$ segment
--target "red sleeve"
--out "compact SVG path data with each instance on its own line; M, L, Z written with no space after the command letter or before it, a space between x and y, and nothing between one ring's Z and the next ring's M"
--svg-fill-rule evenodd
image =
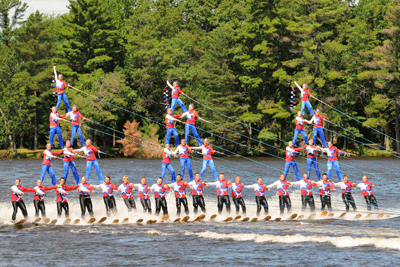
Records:
M93 151L98 152L99 150L93 146L91 147Z
M62 150L58 152L51 151L51 154L54 155L59 155L64 153L64 150Z
M71 191L76 189L80 186L78 185L74 185L76 186L65 186L66 190L67 191Z
M210 145L211 149L211 153L214 154L216 152L212 149L214 148Z
M180 88L181 87L177 87L174 89L177 89L179 93L183 94L183 93Z
M298 148L300 150L302 150L306 148L308 146L306 145L303 146Z
M200 118L200 117L197 112L196 110L194 114L196 116L194 117Z
M299 148L294 148L295 151L300 151L304 148L301 147Z
M79 112L78 111L78 116L83 119L86 118Z
M194 151L189 147L188 146L188 150L190 153Z
M60 118L65 118L66 117L68 113L63 114L65 115L59 115Z
M29 188L21 187L21 191L24 192L35 192L36 190L32 188Z
M319 185L314 182L313 183L312 181L311 186L317 186Z
M54 186L50 187L42 187L41 191L42 190L43 191L47 191L57 189L58 186Z
M306 93L309 95L311 95L309 91L309 89L305 89Z
M330 188L333 189L334 189L334 185L332 184L330 184Z
M177 115L172 115L173 118L178 118L183 114L179 114Z
M113 183L112 186L113 184L112 188L116 190L118 190L118 186L117 188Z
M168 186L164 187L168 190L170 190L170 187Z

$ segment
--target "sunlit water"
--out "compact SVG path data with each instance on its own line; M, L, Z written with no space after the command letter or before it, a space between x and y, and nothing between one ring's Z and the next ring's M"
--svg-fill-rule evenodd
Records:
M400 256L399 197L399 160L341 159L342 172L349 174L351 182L360 183L362 174L368 174L375 185L374 191L381 209L367 218L366 206L359 189L353 191L361 218L356 220L352 212L339 219L339 215L344 209L339 190L333 194L334 219L319 217L320 200L316 196L317 216L314 220L288 220L289 214L282 215L282 221L236 222L222 222L228 215L224 214L209 222L209 216L216 213L216 197L215 188L205 188L205 197L208 217L202 222L177 223L135 224L137 218L161 220L155 216L144 215L138 199L136 198L137 212L129 215L119 192L115 192L118 214L115 218L121 219L129 217L131 222L126 225L110 223L114 218L110 218L103 224L96 223L92 225L82 222L77 225L62 225L63 219L53 226L42 224L35 226L26 223L21 229L10 223L12 213L10 188L16 178L20 178L24 187L34 187L41 171L41 160L0 160L1 177L0 190L0 219L3 223L0 227L0 266L92 266L103 265L118 266L137 265L210 266L254 265L347 266L371 265L380 266L399 266ZM236 175L241 176L244 184L256 183L256 176L262 176L266 185L277 180L284 165L282 160L253 159L258 162L238 160L215 160L217 171L225 173L228 180L233 180ZM139 183L140 176L147 176L150 187L160 174L160 160L104 159L98 160L104 175L109 174L117 186L122 183L122 176L127 174L132 182ZM71 219L81 218L77 192L72 190L69 195ZM105 207L98 189L92 197L96 219L105 216ZM272 218L279 217L277 191L273 189L267 195ZM247 216L255 217L254 191L245 189L243 195L248 209ZM298 189L290 188L293 212L307 216L310 212L302 212L300 208L300 194ZM46 209L48 217L56 219L55 192L49 192L46 196ZM24 195L31 221L34 215L33 194L28 193ZM171 220L176 217L175 199L170 193L167 198ZM53 161L53 167L58 179L62 174L62 161ZM83 175L86 167L85 160L78 159L77 163L79 175ZM194 173L201 170L201 161L192 161ZM99 184L97 177L93 169L89 183ZM322 172L326 171L326 159L320 159L320 168ZM300 172L305 172L305 161L298 160ZM213 181L211 171L207 170L204 181ZM180 170L179 161L174 159L172 163L176 172ZM74 185L75 181L70 173L67 185ZM378 213L390 214L389 218L377 218ZM192 213L192 199L188 192L189 207ZM47 175L43 185L52 185ZM288 181L295 180L292 170ZM165 180L171 181L168 171ZM186 171L184 181L190 179ZM316 180L314 171L311 180ZM336 173L332 181L337 181ZM154 211L154 199L151 205ZM18 220L23 216L18 214Z

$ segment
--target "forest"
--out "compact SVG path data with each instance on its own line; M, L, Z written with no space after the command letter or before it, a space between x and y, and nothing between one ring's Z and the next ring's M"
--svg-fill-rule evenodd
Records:
M366 0L352 1L330 0L156 0L70 0L69 13L58 16L50 16L37 12L23 19L28 4L18 0L0 0L0 126L0 143L9 156L16 155L19 148L34 150L43 149L49 139L49 122L50 108L56 104L53 94L53 65L64 75L64 80L78 90L69 87L66 92L70 104L79 106L80 112L92 121L84 121L82 129L84 138L91 138L98 147L115 155L139 157L154 156L146 144L165 144L165 110L163 94L167 81L178 81L183 92L201 105L182 95L181 100L187 105L192 102L200 116L213 123L196 122L200 136L225 149L241 155L260 156L265 152L275 154L293 138L296 112L300 110L300 91L296 90L294 110L290 108L292 87L295 81L308 84L311 94L323 102L311 99L314 109L319 108L323 116L333 123L326 123L325 135L340 148L352 150L363 156L371 145L383 150L400 152L399 109L400 0ZM70 123L61 122L64 140L71 135ZM66 108L62 103L58 113L65 114ZM185 125L177 123L177 128L182 134ZM312 125L305 129L312 136ZM305 119L312 118L307 111ZM179 107L174 114L183 112Z

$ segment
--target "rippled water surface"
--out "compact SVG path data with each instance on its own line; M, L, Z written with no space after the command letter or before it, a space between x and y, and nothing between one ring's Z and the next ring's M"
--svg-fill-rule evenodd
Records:
M76 225L63 225L63 218L54 226L42 224L36 225L26 224L21 227L16 227L10 223L12 213L10 188L16 178L20 178L24 187L34 187L41 171L41 160L1 160L0 207L0 266L96 266L100 265L119 266L165 265L170 266L222 266L242 265L283 266L295 265L304 266L398 266L400 262L399 191L399 161L392 159L341 159L342 172L349 174L350 180L359 184L362 174L367 174L375 185L374 192L381 208L367 218L366 206L358 188L353 192L358 208L358 213L349 212L344 218L338 218L344 209L339 190L333 194L334 217L319 217L320 200L316 197L317 215L314 219L289 219L290 214L279 216L276 190L272 189L267 195L272 220L266 222L261 215L258 222L222 222L230 215L222 214L213 221L208 220L211 215L216 213L216 194L214 188L205 188L207 216L203 222L190 222L194 217L190 192L188 198L191 218L188 223L159 222L160 217L144 215L138 199L135 200L139 210L129 215L120 194L116 192L118 215L108 219L102 224L81 222ZM268 159L253 159L257 162L234 159L225 160L215 159L217 171L225 173L229 181L240 175L244 184L253 184L257 176L262 176L266 185L277 180L280 172L284 167L284 161ZM138 183L141 176L148 177L148 184L152 185L160 174L160 160L100 159L99 163L104 175L109 174L117 186L122 183L122 176L127 174L132 182ZM308 218L310 212L301 212L299 189L290 188L293 212ZM71 219L81 218L77 192L72 190L69 195ZM92 197L96 219L106 216L101 193L97 191ZM247 217L255 217L254 191L245 189L243 195L248 208ZM46 210L49 218L56 218L55 192L49 192L46 196ZM23 196L31 221L34 215L33 195L28 193ZM167 198L171 219L176 218L175 199L170 193ZM58 179L62 174L62 161L53 161L53 167ZM83 176L86 166L85 161L77 159L78 173ZM129 224L112 224L112 219L130 217ZM136 224L138 218L159 220L154 224ZM192 161L194 173L201 170L201 161ZM93 169L89 183L98 184L98 180ZM298 160L299 168L302 173L306 170L305 161ZM322 172L326 171L326 159L320 159L320 168ZM175 171L180 172L179 160L172 160ZM204 181L212 181L211 171L207 170ZM75 181L70 174L68 185L74 185ZM43 185L52 185L47 175ZM361 219L354 219L355 214L362 214ZM287 179L292 182L295 178L291 175ZM169 182L170 178L168 171L165 179ZM281 217L282 221L275 221L275 217ZM316 180L314 171L311 180ZM154 201L152 197L152 207L154 212ZM187 172L183 180L188 180ZM333 174L333 182L338 178ZM379 219L378 214L385 214ZM18 214L18 220L23 216Z

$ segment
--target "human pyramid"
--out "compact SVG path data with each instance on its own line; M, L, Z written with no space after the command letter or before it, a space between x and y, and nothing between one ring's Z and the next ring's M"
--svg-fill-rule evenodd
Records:
M28 188L21 186L20 178L15 180L15 185L11 187L13 212L12 221L16 219L17 210L20 209L24 217L28 216L26 208L22 197L24 193L34 192L35 217L39 217L39 212L46 218L44 201L45 191L56 190L57 198L57 215L61 217L63 209L67 219L69 215L69 209L67 195L69 191L78 190L82 219L87 212L93 218L93 210L90 194L94 193L94 189L101 189L103 195L107 216L117 212L113 190L121 191L123 199L129 211L137 210L132 191L137 190L144 212L152 213L149 193L153 193L155 199L156 215L163 211L164 216L168 214L167 203L165 199L166 191L174 191L176 201L177 215L180 215L182 205L186 214L190 214L186 194L186 188L190 188L192 192L194 212L196 214L199 208L205 213L205 204L203 196L203 187L215 186L217 190L218 202L218 212L222 213L224 204L229 214L231 205L228 189L231 188L231 195L237 214L241 211L246 214L246 207L242 195L242 189L254 189L258 216L263 208L265 213L269 211L265 192L276 186L279 197L279 204L281 215L286 208L289 212L291 208L291 202L288 189L292 186L300 186L301 194L302 208L306 210L307 204L312 211L316 209L311 187L318 187L321 203L321 209L331 209L331 190L335 190L334 185L341 188L342 198L348 211L351 206L356 211L355 201L352 196L352 187L359 187L367 203L368 211L373 206L378 207L376 199L372 192L373 185L364 174L361 183L357 185L349 181L347 175L342 176L337 157L338 153L348 154L334 147L331 141L326 143L323 130L325 120L317 108L315 115L308 97L311 95L305 83L302 88L296 83L301 92L302 109L296 118L296 127L293 139L286 148L286 160L284 172L280 176L279 180L267 186L262 183L262 177L257 177L257 183L250 185L243 185L238 175L233 183L225 179L224 173L218 175L212 158L212 154L221 152L214 151L212 146L206 138L203 143L197 132L195 125L196 118L205 122L194 109L194 104L190 104L188 110L180 98L183 93L176 81L171 85L167 80L167 85L172 89L171 106L167 108L166 123L166 140L161 167L161 174L156 183L149 187L146 183L146 178L142 176L140 184L130 183L127 175L123 176L123 183L118 187L111 183L111 177L107 174L104 179L94 152L104 153L93 146L90 139L84 140L78 119L89 120L80 113L77 105L70 107L65 91L69 85L63 79L62 73L58 76L54 65L54 75L56 84L57 106L53 107L49 118L50 124L50 139L45 149L41 175L36 187ZM301 180L295 159L295 154L304 149L307 153L307 160L308 170ZM57 180L51 165L52 159L63 153L64 173L57 186ZM73 157L80 156L76 152L84 152L87 163L86 174L80 180ZM190 156L196 150L200 150L203 157L202 171L193 175ZM70 117L72 134L71 139L64 144L59 121ZM326 152L328 156L328 173L321 176L319 171L316 151ZM181 170L180 174L176 175L171 163L171 156L180 156ZM303 128L304 123L314 124L314 138L307 142L307 135ZM202 180L208 164L211 169L215 182L206 183ZM95 168L100 184L96 185L88 183L92 167ZM185 124L185 138L180 141L176 125L177 121ZM292 165L298 181L290 183L285 179ZM66 186L69 170L71 169L77 185L73 186ZM54 134L57 134L60 146L62 150L57 152L53 151ZM298 133L303 136L306 145L295 149ZM51 178L53 186L49 187L41 186L47 172ZM69 112L61 116L57 113L62 100ZM309 180L312 166L314 166L319 182L314 182ZM199 147L188 147L190 130ZM340 182L334 183L330 181L333 166L335 169ZM72 147L77 133L82 147L75 150ZM164 177L167 169L171 176L171 184L164 184ZM306 106L309 110L312 118L309 122L303 118ZM176 149L172 151L168 142L174 134ZM185 170L187 166L190 179L189 183L183 181ZM185 113L173 115L177 103ZM314 145L319 134L323 148ZM186 123L178 119L187 117Z

